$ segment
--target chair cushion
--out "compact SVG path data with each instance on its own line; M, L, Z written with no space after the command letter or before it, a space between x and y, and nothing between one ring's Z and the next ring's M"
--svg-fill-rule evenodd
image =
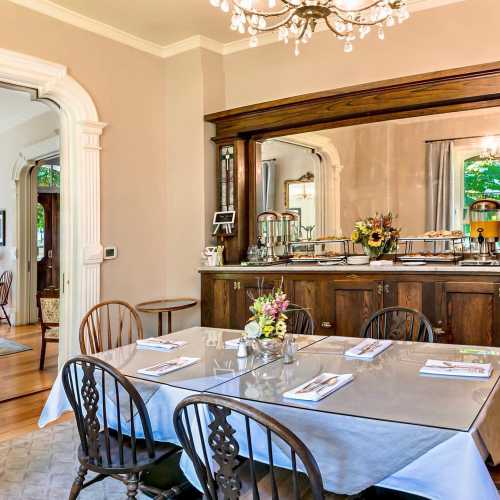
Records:
M45 338L47 339L51 339L58 340L59 338L59 328L49 328L51 329L47 329L45 333Z

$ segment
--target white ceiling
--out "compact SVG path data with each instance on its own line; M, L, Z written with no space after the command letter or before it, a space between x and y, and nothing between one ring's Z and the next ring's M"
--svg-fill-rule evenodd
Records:
M45 104L31 100L31 95L27 92L10 90L0 87L0 135L15 127L24 123L37 116L49 111L49 107Z
M209 0L9 0L12 2L51 16L74 25L164 57L180 51L192 49L194 43L224 53L249 48L244 36L229 29L230 15L210 5ZM407 0L412 10L422 10L458 2L475 0ZM174 51L167 49L174 45ZM229 51L227 44L232 45Z

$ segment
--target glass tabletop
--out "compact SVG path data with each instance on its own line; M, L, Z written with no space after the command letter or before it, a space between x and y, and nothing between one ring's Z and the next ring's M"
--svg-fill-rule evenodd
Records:
M204 391L269 363L252 354L245 358L237 358L237 349L227 347L224 343L228 340L239 338L243 332L236 330L225 330L213 328L195 327L168 335L168 341L181 340L187 341L187 345L169 352L141 349L137 349L135 344L126 346L101 353L97 356L120 370L124 375L128 377L195 391ZM158 377L136 373L139 370L180 356L196 357L201 359L194 364ZM299 349L304 348L324 338L320 336L295 335Z
M373 360L359 360L344 356L345 351L359 342L358 338L328 337L303 349L298 353L295 363L286 366L280 359L213 388L208 392L259 402L270 403L323 412L464 431L468 431L497 383L500 370L500 349L493 348L405 342L396 342ZM309 402L283 398L283 393L304 383L323 372L354 374L354 380L319 402ZM420 375L419 370L427 359L484 362L492 363L494 374L488 379Z
M165 312L170 310L172 311L192 307L197 304L197 299L164 299L166 300L161 300L139 303L136 307L139 311L150 312Z

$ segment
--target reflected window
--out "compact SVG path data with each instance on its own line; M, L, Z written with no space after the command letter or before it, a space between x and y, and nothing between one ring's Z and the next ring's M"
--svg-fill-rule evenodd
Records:
M58 161L54 161L50 163L44 163L38 166L37 171L37 184L39 192L60 192L60 166L58 165Z
M37 203L37 207L36 230L37 254L37 261L41 261L45 255L45 210L43 206L39 203Z

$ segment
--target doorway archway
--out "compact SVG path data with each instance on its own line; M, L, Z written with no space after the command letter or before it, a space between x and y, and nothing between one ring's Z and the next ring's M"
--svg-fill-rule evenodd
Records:
M35 90L37 98L59 108L60 116L60 151L62 168L61 183L61 325L59 351L59 364L79 352L78 335L79 322L84 312L100 300L100 268L103 258L103 251L100 239L100 137L106 124L99 121L97 110L91 97L85 89L69 75L65 66L0 48L0 81L15 86Z

